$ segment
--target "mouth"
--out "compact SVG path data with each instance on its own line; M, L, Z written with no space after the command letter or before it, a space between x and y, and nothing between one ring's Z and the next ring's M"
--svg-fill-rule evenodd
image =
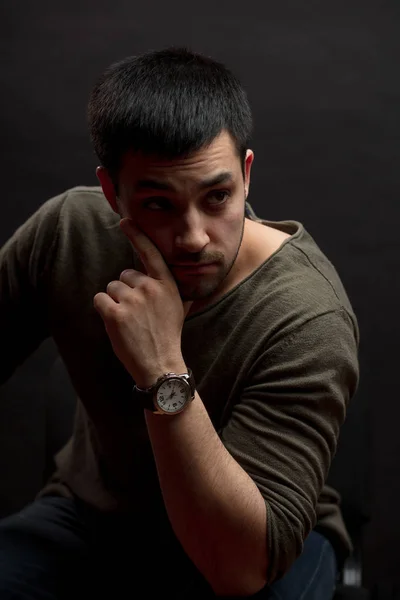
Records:
M197 274L211 272L217 268L217 266L215 262L211 263L195 264L189 264L173 265L172 270L178 273L187 274L193 273L191 274Z

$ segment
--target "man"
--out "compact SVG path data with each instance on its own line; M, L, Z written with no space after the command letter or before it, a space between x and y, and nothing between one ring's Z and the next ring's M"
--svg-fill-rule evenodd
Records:
M96 173L102 188L75 187L46 202L7 242L0 253L1 293L0 334L8 352L0 370L2 381L49 335L54 338L79 398L73 436L57 457L57 471L32 504L0 524L0 598L134 597L169 593L178 598L241 597L327 599L332 597L337 569L352 546L341 517L338 493L324 485L347 407L358 383L358 332L356 318L335 269L299 222L275 223L257 218L247 200L254 154L248 147L253 122L245 93L234 75L222 64L183 48L169 48L125 59L107 69L93 89L89 103L89 124L94 147L101 164Z

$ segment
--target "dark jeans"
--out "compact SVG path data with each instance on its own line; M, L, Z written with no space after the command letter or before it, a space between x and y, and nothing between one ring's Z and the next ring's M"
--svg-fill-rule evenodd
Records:
M100 514L78 501L53 497L47 497L36 501L18 513L0 521L0 600L62 600L106 598L110 600L121 600L125 598L151 598L166 595L181 599L207 599L215 597L202 577L194 570L192 579L183 585L178 585L183 579L181 575L188 566L175 560L168 547L137 535L137 522ZM305 541L304 550L284 577L252 597L262 600L330 600L333 596L336 579L336 564L334 552L328 540L314 530Z

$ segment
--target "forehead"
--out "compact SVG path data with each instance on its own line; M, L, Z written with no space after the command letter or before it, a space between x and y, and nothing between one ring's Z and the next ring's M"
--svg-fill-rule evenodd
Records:
M168 159L155 156L146 156L139 153L127 153L123 158L120 173L121 179L134 185L139 182L143 184L146 180L155 181L181 181L187 183L200 184L224 172L232 174L232 181L240 170L240 162L234 142L228 133L223 132L207 147L203 148L186 158ZM225 180L230 179L226 176Z

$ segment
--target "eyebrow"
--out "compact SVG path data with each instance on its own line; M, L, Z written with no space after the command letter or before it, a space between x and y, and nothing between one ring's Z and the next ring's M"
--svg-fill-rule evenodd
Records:
M214 176L210 177L199 182L198 187L199 191L205 189L224 183L232 182L234 178L233 172L229 171L222 171ZM147 189L151 189L164 190L169 191L176 192L176 189L171 185L163 181L158 180L154 179L141 179L137 181L135 187L135 191L139 191Z

